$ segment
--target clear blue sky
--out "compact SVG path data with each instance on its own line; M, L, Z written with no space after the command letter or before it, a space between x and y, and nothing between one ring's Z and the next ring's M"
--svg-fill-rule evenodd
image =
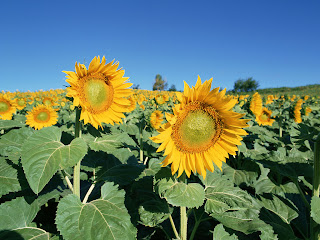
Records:
M194 85L198 74L203 79L214 78L213 85L231 90L236 79L251 77L257 80L262 88L287 86L291 87L320 83L320 0L222 0L194 1L164 0L90 1L46 0L36 1L1 1L0 18L0 90L19 91L63 88L66 84L64 70L74 71L75 61L88 64L95 55L105 56L110 62L113 58L120 63L132 83L139 84L141 89L151 90L156 74L161 74L167 81L169 86L174 83L178 90L182 90L184 80L190 85Z

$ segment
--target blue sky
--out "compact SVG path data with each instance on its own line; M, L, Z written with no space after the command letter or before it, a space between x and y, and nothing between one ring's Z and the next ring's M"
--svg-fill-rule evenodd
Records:
M141 89L151 90L156 74L161 74L170 87L173 83L178 90L183 90L183 80L190 85L195 85L198 74L204 80L213 77L213 86L232 89L235 81L240 78L252 77L259 82L261 88L289 86L290 87L312 84L320 84L320 0L235 0L181 1L177 0L145 1L67 1L63 0L47 1L2 1L0 13L0 90L19 91L63 88L66 84L64 70L72 71L76 61L88 65L94 56L106 56L108 62L115 59L126 72L125 76L130 77L130 82L140 85Z

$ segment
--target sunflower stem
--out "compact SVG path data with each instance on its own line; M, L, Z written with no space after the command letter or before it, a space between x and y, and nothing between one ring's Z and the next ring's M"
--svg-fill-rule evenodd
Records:
M93 182L86 194L84 198L82 203L85 204L88 200L88 199L94 188L96 183L95 174L95 169L93 169Z
M73 186L69 178L64 170L60 170L61 175L63 175L65 180L66 180L68 186L71 191L73 192Z
M319 197L320 189L320 134L318 134L314 147L314 164L313 183L313 187L312 196L315 197ZM320 227L313 219L310 213L310 231L311 239L318 240L320 239Z
M187 240L187 222L188 220L186 208L185 206L181 206L180 209L180 239L183 240ZM182 172L184 173L180 176L179 181L183 183L187 184L187 181L185 172Z
M81 160L75 165L74 169L73 184L73 193L79 197L80 199L80 174ZM77 138L81 136L81 129L80 118L81 110L78 106L76 109L75 130L75 138Z
M177 231L172 217L170 213L169 218L170 222L173 230L176 238L179 239L180 239L179 235Z
M143 120L140 120L139 133L139 137L140 153L140 162L143 163L144 163L143 152L143 131L142 126Z
M311 208L310 205L305 196L305 194L302 190L299 184L298 180L293 180L298 190L302 200L303 200L304 203L306 208L310 211Z
M283 135L282 122L282 118L280 115L278 123L279 127L279 138L281 139Z

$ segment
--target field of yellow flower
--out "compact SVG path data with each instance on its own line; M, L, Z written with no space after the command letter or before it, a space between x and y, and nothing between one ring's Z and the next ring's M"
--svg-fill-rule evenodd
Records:
M151 239L318 239L320 219L320 201L319 197L320 177L320 96L276 95L230 95L218 88L211 89L212 79L206 80L198 78L195 86L185 85L183 92L132 90L129 79L116 61L107 63L105 58L95 57L88 67L79 63L75 63L75 71L65 71L68 88L47 91L27 92L0 92L0 239L64 239L68 240Z

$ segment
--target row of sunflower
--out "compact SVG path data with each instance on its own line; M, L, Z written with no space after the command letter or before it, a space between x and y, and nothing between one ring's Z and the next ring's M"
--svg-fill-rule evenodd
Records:
M38 129L56 124L58 120L58 110L65 107L68 100L65 96L67 91L60 89L56 90L31 92L4 92L0 93L0 119L7 120L11 120L16 111L27 109L26 115L27 119L26 124L33 128ZM163 91L159 93L158 91L138 90L134 90L132 95L128 97L130 103L125 112L131 112L138 106L144 110L147 105L146 102L151 102L156 109L160 106L168 102L171 97L173 102L177 102L177 96L175 92L169 92ZM272 117L272 111L267 108L267 106L263 107L263 98L260 94L256 92L252 96L248 95L233 96L241 107L246 103L250 104L250 111L254 114L256 122L260 125L269 125L271 126L274 121ZM270 105L279 99L281 103L287 100L293 102L292 107L292 115L294 120L298 123L302 122L301 115L302 111L307 117L312 110L306 103L302 109L302 105L310 99L308 95L301 98L295 95L290 97L271 95L267 95L264 101L266 105ZM153 111L150 120L157 130L161 124L160 119L163 119L163 115L160 110ZM74 105L67 104L73 111ZM311 99L315 101L315 96Z

